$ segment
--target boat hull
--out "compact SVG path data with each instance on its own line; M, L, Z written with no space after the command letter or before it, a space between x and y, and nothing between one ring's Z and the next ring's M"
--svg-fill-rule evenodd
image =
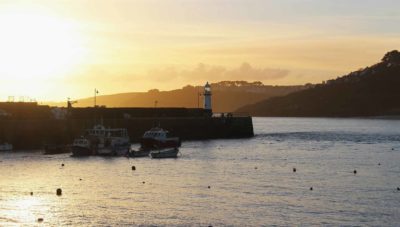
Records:
M178 156L179 150L176 148L167 148L169 149L164 149L152 151L151 150L150 155L153 159L170 158L177 158Z
M139 149L141 150L131 150L130 155L130 157L148 157L150 153L150 150L145 150Z
M87 156L94 155L94 151L92 149L85 147L76 146L72 146L71 149L73 157L74 156Z
M99 149L97 152L97 155L104 156L126 156L129 152L130 145L126 146L110 147L108 147Z
M170 138L166 140L157 140L153 138L141 138L140 144L141 142L141 147L145 149L152 149L167 148L171 148L180 147L181 145L179 138Z
M4 144L0 144L0 151L12 151L13 149L13 145L6 143Z

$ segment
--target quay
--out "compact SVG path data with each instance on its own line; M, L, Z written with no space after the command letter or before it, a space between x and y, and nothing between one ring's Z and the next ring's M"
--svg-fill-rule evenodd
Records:
M35 102L0 102L0 141L6 141L14 145L14 149L35 149L42 148L45 143L72 143L73 139L81 135L85 129L92 128L95 124L102 123L105 127L120 128L127 128L131 142L137 142L144 132L155 126L160 126L168 131L173 135L178 136L183 140L199 140L233 138L246 138L254 136L252 118L249 116L240 116L233 114L213 114L211 108L211 95L207 97L207 88L206 86L205 97L205 108L109 108L102 106L98 106L82 108L74 108L69 101L67 107L52 107L45 105L39 105Z

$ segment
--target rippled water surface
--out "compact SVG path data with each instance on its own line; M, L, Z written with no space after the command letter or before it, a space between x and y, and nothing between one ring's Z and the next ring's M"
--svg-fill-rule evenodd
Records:
M197 141L183 143L181 158L164 160L90 157L86 158L72 158L67 155L41 155L40 151L26 152L0 153L0 226L16 225L61 226L65 225L82 226L178 225L213 226L231 225L235 226L286 225L358 225L395 226L400 225L400 178L400 121L394 120L283 118L253 118L256 137L249 139ZM56 196L56 188L62 188L63 196ZM43 218L43 222L37 222L38 218ZM130 168L136 165L136 172Z

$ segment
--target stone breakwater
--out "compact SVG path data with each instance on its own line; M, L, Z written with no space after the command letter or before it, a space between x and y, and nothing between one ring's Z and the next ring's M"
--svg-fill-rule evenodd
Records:
M173 136L178 136L183 140L198 140L228 138L244 138L254 136L252 118L250 117L231 117L227 118L217 117L148 117L139 117L141 118L119 119L101 119L102 123L106 127L118 128L119 127L128 129L129 136L132 142L137 142L144 132L155 126L160 126L169 131ZM47 143L72 143L73 139L83 134L85 129L92 128L96 121L92 119L67 119L63 120L49 119L26 119L24 120L0 120L0 136L2 140L13 144L15 149L35 149L40 148Z

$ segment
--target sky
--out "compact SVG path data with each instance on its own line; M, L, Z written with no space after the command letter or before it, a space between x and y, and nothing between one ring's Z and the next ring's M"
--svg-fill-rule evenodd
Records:
M309 83L317 83L340 76L378 62L386 52L400 48L400 1L394 0L113 0L61 0L37 1L0 0L0 101L6 101L10 95L16 100L59 101L92 96L95 88L99 91L99 95L137 91L146 91L153 88L164 90L176 89L189 84L197 85L224 80L261 81L265 84L278 85L293 85Z

